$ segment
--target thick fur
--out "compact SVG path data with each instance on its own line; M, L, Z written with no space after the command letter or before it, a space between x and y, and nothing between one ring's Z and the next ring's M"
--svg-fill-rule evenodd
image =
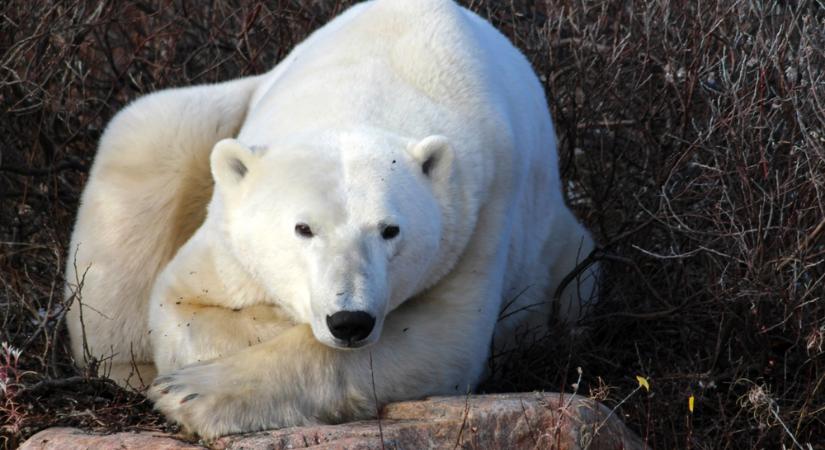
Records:
M438 394L459 394L476 385L483 373L493 337L499 350L514 346L516 333L544 331L554 308L563 320L574 321L595 294L595 267L584 272L565 288L559 306L550 301L561 280L593 250L593 242L562 201L554 134L543 91L527 60L487 22L447 0L377 0L356 5L312 35L268 74L222 84L158 92L128 106L107 128L84 195L72 242L78 264L68 264L67 279L77 282L85 272L84 286L70 312L69 323L76 359L84 360L82 328L92 355L111 357L111 375L123 384L136 366L143 382L160 373L147 394L168 417L204 437L292 425L360 419L374 415L372 373L378 400L383 403ZM330 334L324 317L345 310L365 311L376 317L376 326L360 348L349 348ZM390 224L401 228L398 237L382 239L381 230ZM312 238L296 234L296 223L312 227Z

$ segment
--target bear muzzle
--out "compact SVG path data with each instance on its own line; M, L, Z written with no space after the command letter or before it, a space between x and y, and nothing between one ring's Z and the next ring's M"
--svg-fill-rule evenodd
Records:
M340 311L326 317L326 322L330 332L334 338L343 342L346 347L355 348L365 345L364 341L372 332L376 322L375 317L364 311Z

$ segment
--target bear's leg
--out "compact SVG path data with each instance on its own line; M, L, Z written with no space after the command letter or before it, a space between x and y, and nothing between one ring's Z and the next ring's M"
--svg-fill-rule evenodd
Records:
M315 340L309 327L305 325L294 326L271 340L239 351L233 355L190 366L160 376L147 394L166 416L205 438L212 438L225 434L322 422L331 423L372 417L376 414L375 395L380 404L438 394L464 394L474 387L485 363L498 306L496 278L475 273L453 278L422 298L403 305L388 316L379 343L367 348L348 350L331 349Z
M86 366L89 355L112 365L151 364L151 350L147 333L148 300L155 278L159 272L203 220L212 188L209 161L210 150L218 140L236 135L244 120L250 97L261 78L251 78L220 84L162 91L141 98L124 109L109 123L103 136L82 197L68 258L66 298L73 298L67 319L75 362ZM117 376L128 371L119 369L110 375L123 384Z
M265 305L258 305L234 309L206 304L204 298L180 297L165 302L161 313L153 315L151 334L154 352L154 359L160 375L189 364L197 363L237 353L240 350L270 340L284 331L294 326L281 312L277 306Z

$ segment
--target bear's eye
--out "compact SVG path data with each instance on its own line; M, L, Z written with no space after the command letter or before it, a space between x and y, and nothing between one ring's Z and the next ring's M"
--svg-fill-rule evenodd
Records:
M296 234L302 237L306 238L310 238L314 236L314 235L311 229L307 224L303 223L300 223L296 224L295 229Z
M399 234L400 230L399 226L393 225L387 225L382 229L381 235L383 239L388 240L395 238Z

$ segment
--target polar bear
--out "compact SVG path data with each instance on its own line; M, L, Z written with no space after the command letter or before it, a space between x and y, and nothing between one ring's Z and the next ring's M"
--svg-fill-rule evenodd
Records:
M106 129L84 193L72 239L66 295L75 298L68 319L74 354L81 365L89 355L105 358L105 373L122 383L154 382L146 393L166 416L203 437L319 422L332 423L373 416L379 403L443 394L462 394L479 383L491 347L508 348L519 330L544 330L553 310L561 320L573 321L593 301L598 267L580 267L595 243L564 204L558 173L555 136L542 88L526 58L486 21L448 0L374 0L354 6L313 34L269 73L220 84L161 91L137 100L117 115Z

